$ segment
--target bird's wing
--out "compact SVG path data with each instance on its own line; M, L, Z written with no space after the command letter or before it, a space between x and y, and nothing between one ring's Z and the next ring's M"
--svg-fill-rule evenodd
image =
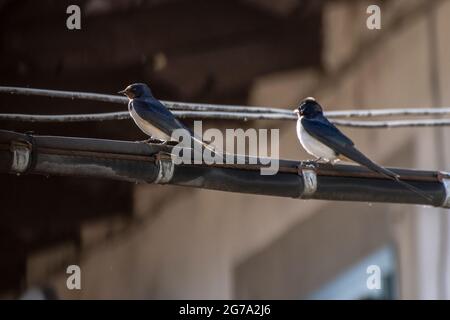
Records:
M335 151L338 155L342 155L371 170L391 179L396 181L403 186L408 189L426 199L431 203L433 202L433 198L425 194L424 192L410 184L400 180L399 175L375 163L354 147L354 143L324 117L316 119L310 119L302 118L301 123L304 129L312 136Z
M354 147L354 143L324 117L314 119L310 119L302 118L301 123L305 130L312 136L335 151L337 155L342 155L367 168L390 178L398 179L398 175L393 172L378 165L372 161Z
M338 153L345 155L344 151L346 148L355 146L353 145L355 144L338 129L324 117L318 117L314 119L307 119L303 117L301 120L301 123L304 129L312 136Z
M215 153L219 154L219 152L214 150L212 147L203 142L201 138L197 137L189 128L185 126L157 99L152 98L147 100L139 99L130 100L131 106L140 117L149 122L154 126L164 132L170 137L175 129L184 129L189 133L192 147L196 145L200 146L200 149L204 147Z
M155 99L148 100L138 99L134 99L130 101L131 106L136 112L139 116L153 125L165 133L170 137L175 129L184 129L191 133L191 131L178 120L161 102Z
M374 171L392 178L397 178L396 174L376 164L354 147L354 143L324 117L313 119L302 118L301 123L304 129L312 136L322 143L334 150L337 155L341 155Z

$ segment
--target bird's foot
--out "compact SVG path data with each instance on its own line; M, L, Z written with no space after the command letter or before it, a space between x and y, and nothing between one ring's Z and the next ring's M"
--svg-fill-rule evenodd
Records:
M302 175L302 169L306 168L310 168L315 169L317 168L317 163L321 160L323 159L319 158L314 160L309 160L301 161L297 167L298 174Z
M339 160L341 159L337 158L336 159L328 161L327 163L333 165L337 164L337 163L341 161Z
M322 161L322 158L316 158L318 159L310 160L301 161L301 164L299 165L307 167L311 167L315 168L320 161Z

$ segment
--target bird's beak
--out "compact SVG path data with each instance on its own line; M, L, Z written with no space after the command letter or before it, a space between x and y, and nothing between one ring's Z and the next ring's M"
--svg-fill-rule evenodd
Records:
M293 112L298 115L300 113L298 109L294 109Z
M125 95L126 93L126 89L123 90L119 91L118 90L118 94L122 94Z

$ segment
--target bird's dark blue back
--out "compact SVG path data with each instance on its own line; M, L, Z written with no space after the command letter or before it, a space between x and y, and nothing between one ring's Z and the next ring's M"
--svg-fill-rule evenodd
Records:
M321 114L311 118L302 117L301 122L304 129L312 136L324 144L330 147L335 150L345 146L352 146L354 145L353 141L346 136L337 128L324 116Z
M130 100L129 104L129 108L134 110L140 117L147 121L151 123L156 127L165 133L170 136L175 129L183 129L191 131L181 123L160 101L155 98L151 97L146 97L144 98L137 98Z

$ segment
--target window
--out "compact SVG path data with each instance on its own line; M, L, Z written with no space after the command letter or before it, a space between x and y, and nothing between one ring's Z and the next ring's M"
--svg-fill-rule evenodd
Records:
M309 299L326 299L330 300L335 299L363 300L370 299L396 299L397 295L396 290L396 263L395 254L392 247L383 247L361 261L353 265L347 270L339 275L333 280L311 295ZM367 279L372 275L367 273L367 268L372 265L377 265L380 269L381 289L369 289L367 286Z

